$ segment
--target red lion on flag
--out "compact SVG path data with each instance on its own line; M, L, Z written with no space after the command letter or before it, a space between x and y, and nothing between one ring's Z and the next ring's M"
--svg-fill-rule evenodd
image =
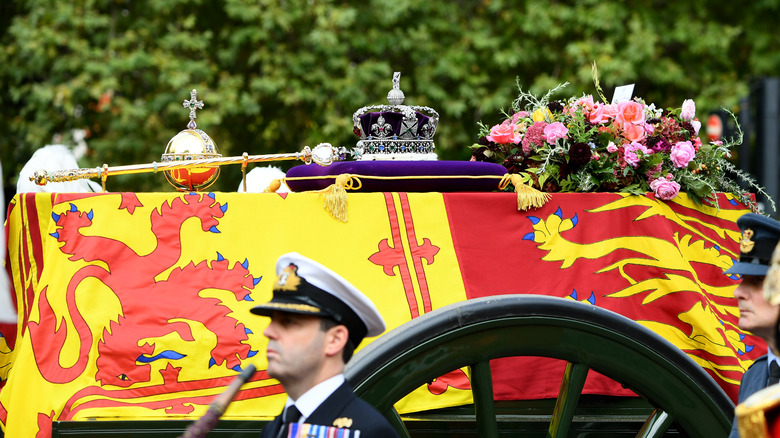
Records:
M227 205L216 202L214 195L191 193L165 203L151 213L150 222L156 245L149 254L141 255L124 242L90 233L94 218L93 211L80 212L74 203L62 214L52 214L57 230L50 235L65 244L59 250L70 256L69 260L86 262L69 281L66 294L67 310L78 337L79 358L70 366L60 365L68 332L68 323L53 310L44 288L39 301L40 321L29 323L29 333L36 358L55 350L61 359L36 361L43 377L52 383L66 383L74 380L88 369L93 344L97 341L96 379L100 384L127 387L138 382L150 382L151 362L162 359L177 360L186 356L174 349L161 349L155 341L166 336L177 336L184 341L194 341L193 327L200 324L216 336L216 346L208 352L209 367L223 364L232 369L241 369L241 361L256 354L247 343L249 330L230 314L230 310L220 299L200 294L207 289L231 291L236 300L245 300L258 281L248 272L248 261L232 264L217 252L216 259L176 267L182 255L181 225L190 218L197 218L204 232L219 233L219 220L227 212ZM122 310L104 328L98 342L75 297L80 285L97 280L116 295ZM123 194L123 206L127 205L127 197L135 198L133 194ZM137 198L129 204L141 205Z

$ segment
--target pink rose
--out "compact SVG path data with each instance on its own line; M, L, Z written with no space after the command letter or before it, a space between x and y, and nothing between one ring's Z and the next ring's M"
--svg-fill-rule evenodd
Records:
M551 123L544 127L544 138L549 144L554 145L557 139L563 139L567 136L568 130L563 123L559 122Z
M695 158L696 152L693 145L689 140L684 142L678 142L671 148L670 155L671 160L676 167L681 168L685 167Z
M637 142L633 142L624 146L624 160L630 165L635 168L638 167L639 163L641 159L636 152L639 151L646 155L652 153L652 151L648 150L645 146Z
M694 129L694 135L697 136L698 136L701 127L701 123L700 121L695 119L691 121L692 126Z
M624 158L625 162L635 168L639 165L640 159L636 153L636 148L630 148L628 144L624 149Z
M616 118L617 114L617 105L609 104L602 104L604 114L607 118L612 119Z
M605 123L609 122L610 118L615 117L615 105L605 105L600 102L595 102L593 109L588 116L588 120L592 123L596 124Z
M518 144L521 140L520 136L516 133L512 124L506 123L501 123L503 124L493 126L491 129L490 135L487 136L487 140L493 142L500 144L506 144L511 143Z
M594 109L596 104L594 102L592 95L587 95L575 101L575 105L583 106L583 112L587 115Z
M624 137L628 140L632 142L636 142L641 141L646 137L646 131L644 125L645 124L624 123L623 126Z
M656 198L663 200L670 200L674 198L678 195L680 188L680 184L674 181L661 177L649 182L650 189L654 192Z
M692 121L695 116L695 110L696 110L694 101L690 99L686 99L683 103L680 116L682 120L688 121Z
M597 125L605 122L610 119L604 116L604 105L596 104L591 112L587 114L589 122Z
M645 122L644 113L644 108L642 104L634 101L622 101L617 106L616 120L622 125L626 123L633 123L637 124Z
M616 145L612 142L609 142L607 149L608 152L613 153L617 151L618 149Z

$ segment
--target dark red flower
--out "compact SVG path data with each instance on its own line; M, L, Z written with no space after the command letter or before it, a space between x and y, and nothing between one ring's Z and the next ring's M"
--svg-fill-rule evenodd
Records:
M571 145L569 152L569 163L576 167L584 165L590 162L592 156L590 148L588 144L581 142L576 142Z
M557 101L553 101L555 102L549 102L547 106L547 107L551 112L555 113L559 113L563 111L564 106L561 102Z

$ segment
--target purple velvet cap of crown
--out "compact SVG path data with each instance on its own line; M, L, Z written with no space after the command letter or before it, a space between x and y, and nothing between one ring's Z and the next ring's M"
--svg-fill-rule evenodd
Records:
M404 177L404 179L385 180L366 178L361 179L362 187L354 191L363 192L443 192L475 191L484 192L498 190L499 178L470 179L466 178L436 178L436 176L490 176L501 177L507 173L506 167L496 163L463 161L349 161L334 163L330 166L304 165L295 166L288 171L286 183L294 191L322 190L333 184L336 176L342 174L351 174L371 176ZM323 178L313 179L295 180L296 177L318 177ZM410 178L418 175L421 178Z
M403 120L403 114L396 112L386 111L384 112L370 112L359 116L360 124L367 139L370 136L374 136L371 128L377 121L380 116L384 117L386 123L390 124L392 128L392 132L386 133L386 137L392 138L392 136L396 135L400 137L401 124ZM417 111L416 114L418 122L416 132L414 132L415 138L420 132L420 128L427 123L430 117Z

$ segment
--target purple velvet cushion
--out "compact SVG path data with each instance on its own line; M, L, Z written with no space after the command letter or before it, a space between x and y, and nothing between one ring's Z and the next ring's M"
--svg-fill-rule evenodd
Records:
M470 191L497 191L500 178L469 179L465 178L430 178L437 176L491 176L500 177L507 173L506 168L500 164L483 162L459 161L352 161L348 162L337 162L329 166L320 166L316 164L294 166L287 173L287 185L295 192L325 189L334 182L336 176L342 174L351 174L371 176L405 177L416 176L420 178L406 179L384 179L361 178L362 188L354 191L367 192L447 192ZM312 177L319 176L323 178L295 180L296 177Z

